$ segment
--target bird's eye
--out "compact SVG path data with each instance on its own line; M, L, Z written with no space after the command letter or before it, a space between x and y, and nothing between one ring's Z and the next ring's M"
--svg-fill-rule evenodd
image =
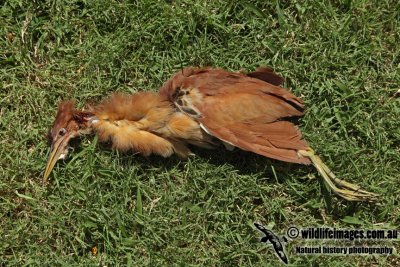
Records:
M64 136L66 132L66 129L65 128L61 128L59 131L59 135L62 136Z

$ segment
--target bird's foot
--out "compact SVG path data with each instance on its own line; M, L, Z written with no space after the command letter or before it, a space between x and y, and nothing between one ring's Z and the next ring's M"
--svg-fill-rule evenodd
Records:
M319 156L316 155L314 151L311 148L307 150L299 150L298 153L302 156L308 157L321 175L328 186L335 194L347 200L352 201L361 201L374 202L378 200L378 194L373 193L363 190L358 186L354 184L344 181L336 177L332 171L323 163Z

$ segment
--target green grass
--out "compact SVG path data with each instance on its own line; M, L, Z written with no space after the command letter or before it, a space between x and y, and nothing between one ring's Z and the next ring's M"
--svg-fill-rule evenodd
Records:
M400 84L400 5L398 1L250 1L138 1L36 1L8 0L0 8L0 266L114 266L118 265L185 266L276 266L280 264L271 247L258 243L259 234L251 224L257 220L282 235L291 224L306 227L321 225L340 228L400 228L400 101L394 95ZM76 99L77 106L82 107L86 101L97 101L114 91L131 92L142 90L154 91L177 70L188 65L221 67L231 70L247 69L252 70L259 66L270 66L286 78L285 86L304 99L308 111L299 124L306 138L339 177L381 194L381 204L351 203L333 198L331 207L327 207L317 179L308 179L318 176L314 168L282 163L245 152L209 151L195 150L197 156L184 161L117 153L89 138L82 139L69 158L55 167L49 187L42 186L41 180L49 147L44 137L54 118L57 105L62 99ZM399 266L399 256L300 256L292 252L295 242L290 242L288 248L291 266ZM98 247L97 257L91 254L92 247ZM400 249L398 241L392 245Z

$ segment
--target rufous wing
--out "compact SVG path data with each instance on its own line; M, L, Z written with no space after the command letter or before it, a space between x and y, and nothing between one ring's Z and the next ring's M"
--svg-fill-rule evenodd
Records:
M308 148L307 142L303 139L300 131L291 122L285 121L279 121L271 123L258 125L259 124L242 123L238 123L226 126L222 126L211 119L202 118L200 121L203 128L210 134L225 142L244 150L249 151L271 158L287 162L306 164L310 164L311 163L309 159L298 155L297 150L304 150Z
M199 122L205 131L223 141L239 148L271 158L294 163L310 164L309 159L298 155L297 151L307 149L308 145L295 125L286 119L303 115L303 102L287 90L265 81L267 77L252 77L247 74L228 72L220 69L202 68L187 68L178 73L161 88L160 93L169 97L181 111L194 118ZM265 70L260 71L270 72Z

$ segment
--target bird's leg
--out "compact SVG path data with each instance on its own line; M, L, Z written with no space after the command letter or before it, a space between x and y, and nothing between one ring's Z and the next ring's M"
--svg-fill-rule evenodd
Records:
M333 173L322 161L319 156L316 155L314 151L311 148L307 150L299 150L298 153L302 156L308 157L316 168L323 178L325 182L331 189L334 193L343 198L350 201L370 201L368 202L376 201L378 196L377 194L373 193L363 190L358 186L342 180L337 178Z

